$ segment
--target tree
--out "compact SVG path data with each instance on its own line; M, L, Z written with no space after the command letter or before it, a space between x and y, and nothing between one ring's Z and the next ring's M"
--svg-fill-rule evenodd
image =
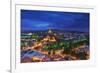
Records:
M45 45L43 48L43 50L49 50L49 46Z

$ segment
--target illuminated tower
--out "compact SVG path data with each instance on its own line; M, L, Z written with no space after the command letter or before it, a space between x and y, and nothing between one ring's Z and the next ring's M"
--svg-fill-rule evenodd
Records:
M51 28L50 30L49 28L48 33L51 34L52 32Z

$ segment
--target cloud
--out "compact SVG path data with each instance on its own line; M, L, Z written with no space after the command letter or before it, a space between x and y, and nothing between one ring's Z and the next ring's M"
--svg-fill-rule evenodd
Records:
M47 11L41 11L27 10L21 10L21 26L22 30L27 30L25 29L30 30L44 30L50 28L57 29L61 29L65 30L67 29L72 30L87 31L89 30L89 13L85 13L73 12L61 12Z

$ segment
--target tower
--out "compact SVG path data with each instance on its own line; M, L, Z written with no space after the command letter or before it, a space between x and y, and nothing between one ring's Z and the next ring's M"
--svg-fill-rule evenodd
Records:
M52 32L51 28L50 30L49 28L48 33L51 34Z

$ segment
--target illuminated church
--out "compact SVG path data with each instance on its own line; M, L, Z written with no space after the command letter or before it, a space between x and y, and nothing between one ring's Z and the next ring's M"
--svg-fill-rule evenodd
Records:
M57 40L57 39L52 30L50 29L49 28L48 33L43 39L42 42L56 42Z

